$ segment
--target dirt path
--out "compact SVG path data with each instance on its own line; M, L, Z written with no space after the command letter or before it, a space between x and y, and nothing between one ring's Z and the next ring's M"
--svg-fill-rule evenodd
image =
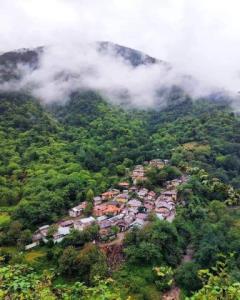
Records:
M180 298L180 288L174 285L171 289L163 294L162 299L163 300L179 300ZM192 247L192 245L188 245L186 252L183 256L181 262L181 264L191 261L193 257L194 251Z

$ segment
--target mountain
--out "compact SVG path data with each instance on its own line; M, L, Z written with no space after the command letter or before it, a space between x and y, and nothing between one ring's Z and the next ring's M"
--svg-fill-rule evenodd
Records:
M44 104L36 97L27 92L10 90L0 92L0 248L1 261L0 273L4 274L0 294L8 298L13 297L18 299L20 292L25 299L33 298L66 299L95 299L96 295L108 299L161 299L167 289L179 287L187 298L196 293L200 296L196 299L210 299L206 291L213 290L222 300L229 287L233 300L238 299L240 271L239 218L240 190L240 119L221 95L215 94L210 98L193 99L176 85L169 90L159 91L167 104L164 108L153 107L146 109L118 105L110 101L94 90L78 90L71 92L68 100ZM175 219L171 222L160 220L152 210L144 227L118 233L120 226L103 223L101 233L109 228L112 239L119 233L118 239L104 242L100 238L100 229L96 223L82 231L71 228L68 235L57 245L51 237L59 235L58 227L64 232L69 209L87 200L87 205L81 218L93 214L93 196L97 196L110 189L119 189L119 181L132 185L131 172L140 163L145 170L146 181L138 182L132 191L123 191L140 204L139 210L129 210L129 217L146 218L146 202L151 202L151 195L158 199L170 184L171 190L167 193L176 192L177 197L174 201ZM1 55L2 80L19 79L21 75L15 71L19 63L33 70L37 70L44 48L10 52ZM159 64L157 60L135 50L119 46L103 42L98 44L99 50L110 55L119 55L134 68L144 65ZM49 224L49 230L44 231L49 242L45 244L35 244L35 249L26 251L25 246L31 244L42 226ZM162 159L169 162L161 170L146 163L153 159ZM148 188L150 198L142 198L134 190L145 192ZM202 272L210 278L207 285L197 275ZM176 190L173 185L184 177L184 181ZM121 206L115 200L107 204Z
M109 42L98 42L97 45L98 51L101 53L109 55L115 55L121 57L128 62L133 66L136 67L140 65L156 64L157 63L166 64L167 66L167 63L159 60L148 55L144 53L131 48L126 47L116 44Z
M39 67L39 59L45 48L41 47L37 47L39 48L31 49L22 49L14 51L7 52L0 55L0 83L3 83L12 80L17 80L21 78L21 73L19 69L18 68L20 65L27 68L33 70Z
M7 81L11 79L19 79L20 75L18 68L20 66L34 70L38 68L41 57L47 50L47 47L36 47L38 48L29 49L25 48L0 54L0 82ZM144 65L160 63L167 67L169 65L162 61L156 59L146 54L136 50L116 44L109 42L96 42L94 45L98 52L105 55L120 57L130 64L134 67L137 67L141 65Z

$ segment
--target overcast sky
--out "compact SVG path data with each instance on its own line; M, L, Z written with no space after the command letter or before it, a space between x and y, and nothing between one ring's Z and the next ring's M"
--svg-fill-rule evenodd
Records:
M94 0L0 0L0 51L4 51L18 48L62 43L65 45L84 41L107 40L138 49L158 58L166 60L172 63L181 71L194 75L200 80L210 81L217 85L224 85L234 91L240 90L239 77L240 47L240 0L234 0Z
M85 39L96 40L108 40L134 47L161 58L169 58L177 49L179 44L184 44L186 49L195 45L199 46L202 51L217 47L222 47L229 51L227 47L240 42L240 20L239 16L240 4L239 0L130 0L0 0L0 22L1 50L51 43L64 40L68 41Z

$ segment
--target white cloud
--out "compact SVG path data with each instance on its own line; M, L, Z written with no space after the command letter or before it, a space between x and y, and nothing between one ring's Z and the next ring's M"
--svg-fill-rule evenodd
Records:
M1 41L0 50L4 51L15 48L44 45L52 45L57 44L61 47L72 46L74 55L78 56L81 50L75 47L78 43L99 40L107 40L138 49L158 58L166 60L172 63L177 71L192 75L197 78L201 87L208 86L216 86L227 89L236 94L240 87L239 72L240 50L240 21L239 16L240 2L236 0L203 0L199 1L183 0L78 0L1 0L0 5L0 31ZM147 86L155 86L156 78L153 71L139 69L137 75L121 65L121 72L116 68L120 65L111 65L111 72L115 76L108 76L109 69L101 70L102 77L96 82L100 89L106 89L107 81L110 88L118 85L122 86L124 77L130 78L127 87L139 85L143 89ZM65 55L65 67L72 58ZM73 65L79 66L80 61L74 61ZM93 85L89 77L87 84ZM40 78L41 74L34 74ZM134 74L134 78L128 74ZM102 65L101 61L96 63ZM81 56L76 60L81 60Z

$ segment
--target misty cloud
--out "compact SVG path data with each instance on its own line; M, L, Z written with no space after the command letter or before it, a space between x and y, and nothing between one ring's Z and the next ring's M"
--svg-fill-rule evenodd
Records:
M188 92L195 96L207 94L216 88L225 90L236 96L240 88L239 66L240 56L240 40L239 1L235 0L224 1L156 0L118 0L110 1L84 0L80 1L72 0L11 0L0 3L0 18L1 50L4 51L24 47L47 45L58 45L49 48L42 59L40 69L35 71L23 70L24 79L21 83L22 87L32 87L35 95L49 101L56 99L66 99L70 90L77 88L94 88L115 101L121 101L121 95L129 95L134 103L151 105L154 101L157 89L163 85L180 84ZM157 65L133 67L115 57L103 57L92 50L84 50L82 45L99 40L107 40L140 50L152 56L170 62L174 70L166 73L164 69ZM235 106L239 105L239 98L235 97ZM181 74L190 76L193 80L188 79Z

